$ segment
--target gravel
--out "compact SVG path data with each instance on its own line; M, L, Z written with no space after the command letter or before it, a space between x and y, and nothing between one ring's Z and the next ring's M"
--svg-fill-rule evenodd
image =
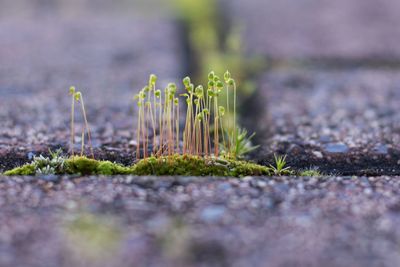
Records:
M73 178L63 177L53 182L26 177L0 178L0 266L100 266L119 266L123 265L148 266L253 266L376 266L396 266L400 261L398 246L400 235L397 225L399 221L400 186L399 177L324 177L320 178L300 177L283 177L263 178L247 177L240 179L195 177L79 177Z
M352 70L346 69L328 69L318 70L314 68L290 68L271 71L263 76L260 82L259 103L253 110L263 110L258 107L268 107L268 112L253 114L259 114L252 125L257 125L258 141L263 144L258 156L261 162L271 158L272 153L288 154L288 158L293 166L301 168L307 168L317 166L327 173L356 174L360 175L399 174L399 125L400 117L397 111L400 104L398 70L362 68Z

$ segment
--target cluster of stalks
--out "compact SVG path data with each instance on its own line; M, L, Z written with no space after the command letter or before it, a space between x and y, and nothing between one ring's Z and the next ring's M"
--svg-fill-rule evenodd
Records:
M84 127L82 127L81 136L81 149L80 156L84 156L85 146L85 132L86 132L90 149L90 151L92 158L94 158L94 154L91 139L91 134L88 122L83 98L82 93L78 91L78 93L75 88L76 87L70 87L69 92L72 101L71 104L71 121L70 128L71 126L70 148L70 152L73 157L75 154L74 150L75 140L75 102L80 103L81 110L84 122Z
M138 112L136 134L137 145L136 158L146 158L150 155L158 157L166 155L170 156L175 154L192 155L208 157L213 156L218 157L220 153L220 144L226 150L224 156L229 157L236 157L232 151L236 144L236 84L227 70L222 80L213 72L209 72L207 90L201 85L195 87L188 76L183 79L184 92L177 95L177 86L171 82L163 91L156 88L157 77L152 74L149 79L148 85L143 88L134 98L137 104ZM184 97L186 105L186 114L181 143L180 120L180 103L179 96ZM224 115L231 112L230 104L233 104L233 120L224 120ZM219 105L222 101L226 105ZM227 98L221 101L222 96ZM226 93L222 94L225 89Z

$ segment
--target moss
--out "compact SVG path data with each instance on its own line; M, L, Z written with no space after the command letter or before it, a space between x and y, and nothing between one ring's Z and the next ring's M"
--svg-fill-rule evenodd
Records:
M110 175L127 174L131 174L132 172L131 168L127 167L108 161L99 161L91 159L84 157L73 157L67 160L67 172L70 174L93 175L95 174L102 175Z
M22 175L34 175L35 173L35 169L33 165L31 164L27 164L20 167L15 168L5 172L4 171L4 175L9 176Z
M309 170L304 170L299 173L299 176L314 177L319 177L323 176L321 172L315 169L307 169Z
M75 174L88 175L95 174L99 163L99 161L85 157L76 156L70 158L66 161L67 167L67 173L70 174Z
M126 167L119 164L108 161L100 161L84 157L72 157L66 160L65 173L59 173L63 174L98 175L122 175L126 174L145 175L172 175L195 176L229 176L240 177L250 175L270 175L270 168L252 163L248 162L228 159L212 158L205 158L194 156L189 156L175 155L169 157L167 156L159 158L152 157L140 160L138 163L131 167ZM6 175L35 175L36 171L33 164L28 164L3 173Z
M207 159L201 157L191 156L173 155L175 156L157 158L153 157L141 160L137 164L133 166L133 173L137 175L176 175L199 176L232 176L239 177L249 175L269 175L270 172L268 167L262 166L252 163L227 159L217 159L213 158Z
M253 163L244 161L229 161L232 166L230 172L230 176L240 177L243 176L247 176L251 175L254 176L267 175L271 175L270 168Z
M127 174L132 174L132 169L128 167L125 167L121 165L107 161L101 161L103 162L99 162L96 171L96 173L100 175L108 175Z

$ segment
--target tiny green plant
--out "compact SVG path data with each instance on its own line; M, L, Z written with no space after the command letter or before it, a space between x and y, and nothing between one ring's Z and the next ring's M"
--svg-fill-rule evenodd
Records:
M319 168L313 167L315 168L311 168L304 170L299 173L299 176L316 177L320 177L324 175L317 169Z
M287 164L286 159L286 155L284 156L278 156L274 154L274 157L275 165L270 164L270 169L272 170L273 174L278 176L285 175L289 175L292 173L291 168L286 166Z
M61 149L58 150L54 152L53 153L50 149L49 151L50 157L45 157L41 155L39 156L35 156L32 163L36 175L52 175L56 174L65 173L66 167L66 162L67 158L61 155L62 151Z
M224 72L223 80L212 71L208 75L207 90L201 85L195 86L189 77L183 78L183 92L179 94L177 84L169 83L164 90L164 94L156 87L157 75L150 74L149 83L133 98L137 105L136 136L136 159L152 156L158 157L178 154L208 157L212 156L219 157L222 150L224 157L239 158L257 147L250 145L250 140L253 136L247 137L247 131L238 129L236 125L236 84L229 71ZM184 97L186 105L186 114L182 137L182 145L180 145L180 104L179 97ZM230 118L225 119L225 113L233 109L233 122ZM223 91L226 98L225 104L220 105L220 98Z
M254 146L253 144L252 146L252 139L255 135L255 133L252 133L249 137L248 135L248 131L245 129L240 128L236 128L236 133L235 137L234 142L228 142L228 144L235 144L233 145L225 146L224 144L222 148L223 152L229 156L233 156L234 158L243 159L245 155L259 148L259 145ZM224 134L230 138L234 138L233 137L229 137L229 131Z
M74 156L74 152L75 134L74 121L75 113L74 115L75 109L75 98L76 88L72 86L71 86L69 90L69 94L71 95L72 102L71 105L71 115L70 132L70 136L71 134L70 141L70 145L71 155Z
M89 125L86 113L83 97L81 92L77 92L75 87L71 86L69 90L69 94L70 94L72 98L71 111L71 123L70 127L71 129L70 146L71 155L74 156L75 134L75 127L74 123L75 111L75 102L81 103L80 104L81 110L84 122L84 127L82 128L81 137L81 156L83 156L85 148L85 131L87 135L90 151L92 158L94 158L94 154L92 145L90 128Z

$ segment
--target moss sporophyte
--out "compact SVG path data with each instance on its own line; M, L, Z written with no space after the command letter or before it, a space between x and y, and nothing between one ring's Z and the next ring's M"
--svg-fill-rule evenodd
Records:
M236 83L227 70L222 81L213 71L209 73L206 89L201 85L195 86L189 77L183 78L183 92L178 93L178 86L170 82L163 91L156 86L157 78L154 74L150 75L148 83L134 98L136 105L137 114L135 134L137 145L134 153L136 164L126 167L112 162L95 160L91 140L91 134L84 104L82 93L76 91L75 87L71 87L69 91L71 98L71 117L70 158L61 156L61 152L54 153L48 158L42 156L34 158L33 162L18 168L6 172L5 175L36 175L57 174L106 175L128 174L141 175L200 175L231 176L283 174L288 173L288 168L285 168L285 158L276 158L276 167L267 167L239 160L243 155L258 147L251 145L250 140L254 134L248 137L246 131L238 128L236 122ZM74 152L75 136L75 103L80 103L84 126L82 127L80 156L76 156ZM181 102L185 103L186 114L182 131L180 126ZM87 135L91 158L85 157L85 134ZM233 120L224 120L226 112L233 110ZM219 101L222 91L226 91L224 95L227 99L222 106Z
M69 93L71 96L72 101L71 106L71 117L70 136L71 134L70 143L70 150L72 158L74 156L75 134L75 127L74 123L75 115L75 102L80 102L81 110L84 122L84 127L82 128L81 137L81 150L80 155L82 156L84 155L85 145L85 132L87 133L89 146L90 150L90 154L94 160L94 154L91 139L91 134L89 125L86 113L83 97L81 92L76 92L76 88L72 86L69 90Z
M227 70L222 81L213 71L208 74L208 82L206 88L202 85L195 86L189 77L183 78L183 92L179 93L177 85L171 82L164 88L164 93L156 87L157 78L154 74L150 75L149 82L134 98L137 107L136 132L137 145L135 154L137 159L151 156L158 157L177 154L200 156L205 158L213 156L218 157L222 154L226 158L237 159L239 155L244 155L243 151L238 151L238 132L236 124L236 83ZM182 135L182 146L180 142L180 102L186 103L186 113ZM230 118L225 121L225 114L229 112L233 109L233 122ZM219 104L222 91L226 100L223 105ZM184 101L180 101L179 97L184 98Z

